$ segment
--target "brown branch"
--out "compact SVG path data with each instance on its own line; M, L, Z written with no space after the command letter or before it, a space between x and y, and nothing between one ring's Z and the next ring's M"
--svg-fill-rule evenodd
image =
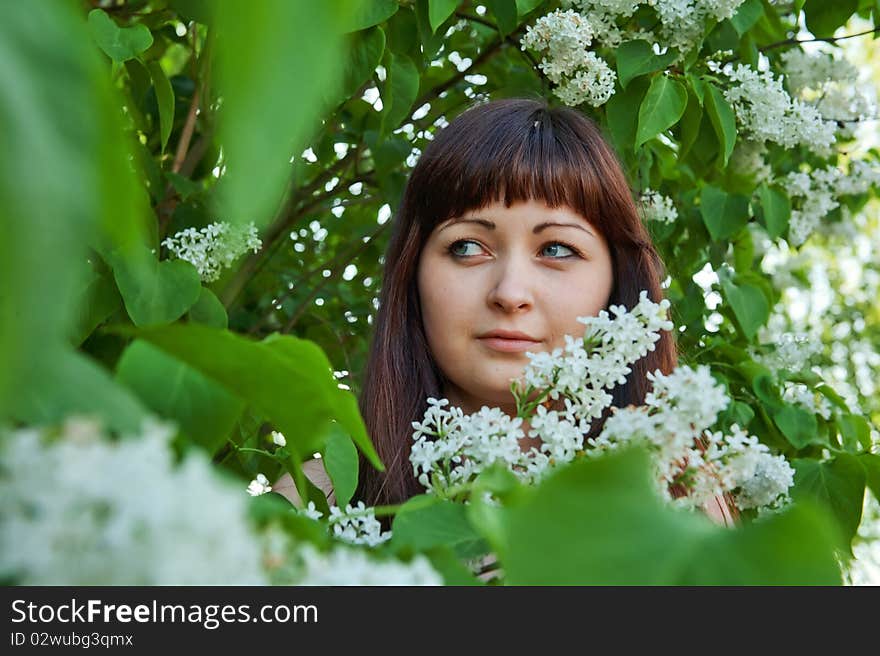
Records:
M880 26L873 29L862 32L856 34L846 35L839 37L819 37L811 39L805 39L801 40L793 38L777 42L758 48L761 52L782 46L802 43L821 42L834 43L841 40L853 38L870 34L880 32Z

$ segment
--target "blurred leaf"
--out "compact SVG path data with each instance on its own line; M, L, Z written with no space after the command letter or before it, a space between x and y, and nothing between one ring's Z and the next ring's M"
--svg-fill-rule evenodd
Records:
M847 413L840 416L837 420L837 424L840 430L843 441L844 448L848 451L855 453L861 451L869 451L871 447L870 424L865 418L859 415Z
M117 63L122 63L137 56L148 49L153 43L153 37L149 29L140 23L130 27L119 27L102 9L93 9L88 15L88 24L93 38L104 53Z
M498 552L506 574L507 585L767 585L840 584L840 574L832 554L833 532L823 516L804 508L795 508L763 522L733 529L718 527L705 517L673 509L663 503L655 493L646 454L632 450L578 461L557 471L505 511L506 540Z
M517 9L519 16L524 16L533 10L544 2L546 0L516 0Z
M687 102L687 92L685 87L680 83L661 73L653 77L647 93L639 108L638 117L638 124L634 146L636 148L675 124L683 115Z
M651 44L644 40L639 39L622 43L617 49L617 70L621 87L625 90L632 79L638 76L664 69L675 60L678 55L677 51L673 48L668 49L663 55L655 55Z
M343 431L338 423L332 423L323 455L323 464L333 484L333 489L336 496L336 505L343 509L351 500L358 484L358 456L357 451L349 436Z
M305 140L316 127L327 108L337 103L336 93L340 87L344 46L339 27L346 14L338 3L320 2L310 3L269 0L244 5L234 0L214 2L216 37L215 63L217 92L224 100L218 119L219 142L225 155L227 170L218 189L220 214L228 221L239 225L252 221L260 228L266 225L276 211L291 173L290 158L301 153Z
M228 318L225 307L211 290L205 287L201 287L199 297L195 304L189 309L189 316L191 320L213 327L224 329L228 327Z
M156 94L159 111L160 125L160 142L161 150L163 154L173 126L175 102L173 90L171 84L158 61L152 61L147 64L151 76Z
M114 284L104 276L94 273L78 295L76 323L73 329L71 340L72 345L79 346L94 330L98 326L122 306L121 298Z
M745 0L737 9L733 17L729 18L731 23L739 35L745 34L764 14L764 9L761 0Z
M136 340L128 346L118 364L116 375L117 380L136 392L141 401L160 416L173 420L188 437L212 455L225 443L234 425L244 408L244 402L217 384L186 364L144 341Z
M230 332L192 323L138 330L122 327L115 329L120 333L131 334L146 340L198 370L249 403L268 418L288 439L288 444L303 455L321 451L330 420L335 418L351 435L374 465L381 466L367 435L353 396L338 388L325 355L314 343L288 336L273 335L262 342L255 342Z
M845 544L849 545L855 534L861 520L866 480L865 469L855 457L847 454L840 454L831 462L819 462L809 459L794 460L795 476L792 496L795 500L806 498L815 501L828 509L836 518L840 527Z
M876 500L880 502L880 455L876 454L860 454L858 457L859 462L863 465L866 473L866 483L872 492Z

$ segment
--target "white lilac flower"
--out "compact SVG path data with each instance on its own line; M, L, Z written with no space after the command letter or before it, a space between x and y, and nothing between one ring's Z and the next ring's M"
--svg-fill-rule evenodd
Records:
M809 389L807 385L800 383L793 383L787 380L784 385L782 396L783 400L795 403L812 413L820 415L823 419L828 420L831 418L831 403L820 393Z
M248 484L247 491L251 496L258 496L270 492L272 489L266 476L262 473L258 473L255 479Z
M443 586L443 579L424 556L418 555L408 563L397 560L380 560L372 558L364 551L338 546L328 553L319 552L312 545L306 544L299 548L296 556L300 563L298 575L289 583L296 585L311 586Z
M380 523L375 517L375 509L366 507L361 500L355 508L348 503L343 511L337 506L331 506L328 521L332 529L334 537L350 544L365 545L373 547L383 543L391 538L391 532L382 532Z
M605 104L614 93L614 88L617 75L605 61L592 52L587 52L582 63L583 68L579 70L571 77L563 81L554 89L554 93L568 106L575 106L585 103L595 107Z
M740 176L752 178L756 186L772 178L772 168L766 160L767 148L765 142L749 140L744 138L737 138L735 146L729 161L729 168Z
M773 349L768 353L764 353L753 347L749 349L753 359L774 371L784 371L799 372L808 366L812 357L821 351L821 343L806 333L801 332L795 333L787 332L781 334L773 335L771 343L763 346Z
M260 545L247 520L247 501L234 484L221 478L207 458L193 452L177 465L170 446L172 427L156 422L145 422L140 433L111 442L97 423L68 420L59 431L39 428L8 430L1 441L0 493L4 507L0 520L0 577L25 585L260 585L266 583L260 560Z
M735 67L729 63L721 67L714 65L709 68L725 75L732 83L724 92L725 97L732 106L746 137L753 140L773 142L787 148L802 145L821 155L827 154L836 139L834 122L824 120L816 108L790 96L783 87L781 78L776 78L771 71L756 71L747 65L739 64Z
M249 251L256 252L261 248L262 243L258 236L257 228L252 222L242 226L234 226L225 222L211 223L200 231L190 227L162 241L162 245L177 258L190 262L197 270L203 282L212 282L217 280L222 269L230 267L240 256Z
M272 442L278 446L282 447L286 446L286 440L285 436L281 433L276 431L272 431L271 436Z
M787 86L794 95L806 88L817 89L827 82L834 81L849 82L854 83L858 77L858 70L848 60L836 58L829 53L818 52L808 53L800 48L794 48L781 55L784 67Z
M308 505L304 509L300 510L301 514L311 519L316 520L320 520L321 517L323 517L323 513L317 510L314 501L309 501Z
M640 201L644 208L645 219L667 223L674 223L678 216L678 213L671 198L663 195L656 191L649 189L645 189L640 196Z
M595 317L581 317L577 320L587 326L581 339L565 335L566 345L549 352L527 353L529 360L521 377L512 381L512 392L519 407L534 406L534 412L529 411L529 437L540 439L540 446L524 451L519 443L525 438L523 417L512 418L498 408L483 407L472 415L465 415L460 408L450 407L447 399L429 398L423 421L411 423L414 429L410 460L417 480L431 493L455 496L457 487L467 483L487 467L499 463L525 481L537 482L554 467L574 459L583 449L584 435L589 432L591 419L600 417L613 400L606 390L624 382L632 364L655 348L661 330L672 330L672 323L667 319L668 299L654 304L643 290L635 307L630 312L623 306L612 306Z

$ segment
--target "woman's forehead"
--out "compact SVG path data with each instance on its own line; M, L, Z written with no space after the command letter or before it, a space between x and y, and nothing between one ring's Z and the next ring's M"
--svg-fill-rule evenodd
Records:
M597 231L594 225L580 213L567 206L550 207L543 201L532 200L512 204L509 208L499 201L482 207L469 210L458 216L452 217L438 224L437 231L439 232L453 225L460 224L480 225L489 230L497 230L516 229L522 226L530 227L533 232L539 232L545 228L553 225L575 227L586 231L595 236Z

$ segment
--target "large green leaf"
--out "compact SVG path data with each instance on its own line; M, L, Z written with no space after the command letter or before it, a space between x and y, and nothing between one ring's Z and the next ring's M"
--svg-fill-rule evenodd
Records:
M662 73L654 76L646 95L639 108L638 121L634 146L636 148L677 123L683 114L687 104L687 91L684 85Z
M339 422L374 465L382 467L358 412L356 400L351 393L338 388L325 355L314 343L289 336L274 335L260 343L226 331L192 323L145 329L117 328L119 332L133 334L151 343L201 372L250 404L269 419L288 438L288 444L302 455L322 451L331 419Z
M190 309L188 314L190 319L193 321L217 328L228 328L228 316L225 308L213 292L206 287L202 287L197 301Z
M737 136L735 116L733 111L720 89L713 84L709 83L705 99L706 112L718 137L722 154L722 166L726 166L735 145Z
M612 138L617 150L625 156L635 149L636 130L638 125L638 110L648 89L649 83L648 78L636 78L625 91L615 93L605 106L605 115Z
M51 424L60 422L70 415L83 415L96 416L112 430L128 433L138 433L148 413L146 407L124 387L115 382L107 372L90 359L78 353L59 350L53 350L50 357L42 357L35 360L30 369L18 382L18 389L13 394L11 414L16 420L36 424Z
M745 34L764 14L764 8L761 0L745 0L737 9L733 17L729 18L731 23L739 35Z
M0 245L0 280L4 281L0 302L0 417L5 417L12 397L38 395L43 404L50 404L50 391L69 389L68 395L89 387L75 378L63 381L63 377L93 370L70 353L68 341L84 312L75 305L83 300L82 291L93 275L86 264L88 243L95 238L100 224L121 234L129 230L139 210L137 186L128 157L128 144L123 135L121 109L110 84L108 68L91 39L83 16L72 3L36 3L24 10L16 3L0 3L0 85L5 90L0 96L0 218L5 233ZM93 408L101 405L101 398L90 401Z
M704 222L713 240L718 241L729 238L739 232L747 224L749 217L749 201L745 196L734 194L729 194L719 188L709 185L705 185L700 192L700 211Z
M515 0L486 0L486 6L495 18L498 29L502 37L505 37L516 29L518 22L518 10Z
M264 0L244 6L236 0L220 0L214 3L216 39L214 76L212 81L224 102L218 117L218 137L224 153L227 170L218 189L219 213L224 220L240 224L252 221L261 228L274 216L289 179L291 157L300 153L308 136L316 128L323 113L338 101L344 53L341 26L346 21L343 3Z
M655 54L651 44L644 40L639 39L622 43L617 49L617 72L621 87L625 90L632 79L638 76L664 69L675 60L678 54L676 50L672 48L662 55Z
M78 295L78 301L76 305L76 323L72 333L71 344L78 347L93 331L100 324L113 314L122 304L120 296L113 282L106 277L93 272L91 277Z
M753 285L743 282L736 283L728 278L721 278L720 282L725 299L730 305L741 329L747 340L752 341L759 328L764 325L769 317L770 307L764 294L761 289Z
M153 37L149 29L144 25L139 23L130 27L120 27L101 9L93 9L88 16L88 24L93 38L99 47L115 62L121 63L134 58L149 48L153 43Z
M849 545L861 521L866 481L866 473L863 466L856 457L848 454L840 454L831 462L820 462L810 459L801 459L793 461L795 476L792 496L796 499L810 499L826 507L836 518L846 544Z
M880 455L876 454L860 454L858 459L865 469L867 486L872 492L876 500L880 502Z
M845 413L838 418L837 423L840 430L844 448L853 453L870 450L871 446L870 423L862 416L855 414Z
M577 462L565 467L522 496L505 511L506 540L497 546L508 585L758 585L839 584L840 575L832 553L833 531L822 515L809 508L795 508L763 522L734 529L716 527L705 517L676 510L664 504L653 490L648 459L643 453L630 451Z
M136 392L141 401L157 414L175 421L187 437L213 455L226 441L236 421L244 408L244 402L218 384L186 364L144 341L136 340L128 346L119 361L116 374L117 380Z

